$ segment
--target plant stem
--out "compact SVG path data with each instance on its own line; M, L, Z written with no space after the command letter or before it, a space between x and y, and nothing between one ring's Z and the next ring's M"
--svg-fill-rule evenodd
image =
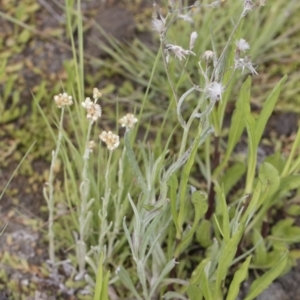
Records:
M215 210L215 197L214 182L212 181L209 189L208 204L208 209L205 216L206 219L209 220L213 214ZM212 173L214 169L218 166L220 161L220 157L219 144L220 140L219 136L214 136L214 153L212 163L212 169L211 173Z
M85 263L86 247L85 242L86 238L85 234L87 226L86 222L88 221L87 214L87 205L89 194L90 183L87 172L88 168L88 165L90 150L88 147L89 139L90 141L91 129L94 121L90 121L86 138L85 151L83 157L83 164L84 162L82 173L82 181L80 187L81 203L80 207L79 224L79 239L77 242L77 256L79 268L79 274L83 274L85 270Z
M54 173L55 165L61 145L61 143L63 135L63 125L64 111L64 107L61 108L61 113L59 127L59 131L55 151L52 152L52 157L50 169L49 174L49 178L48 182L49 190L48 195L44 189L44 194L46 197L49 212L48 225L49 248L49 258L51 263L54 264L55 262L55 254L54 237L55 237L53 229L54 219Z

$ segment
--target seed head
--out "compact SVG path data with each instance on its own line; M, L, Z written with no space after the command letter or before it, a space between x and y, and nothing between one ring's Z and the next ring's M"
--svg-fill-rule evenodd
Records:
M244 39L239 39L236 43L235 42L237 51L241 51L245 52L245 51L250 49L249 43Z
M252 0L243 0L244 3L243 4L244 7L242 15L244 16L246 15L248 11L252 11L255 7L255 6Z
M214 56L215 56L214 52L210 50L205 51L201 56L201 59L203 59L207 61L208 62L214 60Z
M186 50L184 49L180 46L169 44L165 46L168 51L172 51L177 58L181 61L181 60L187 58L184 56L189 55L195 55L195 53L189 50Z
M247 55L245 58L241 58L235 59L235 69L241 68L242 69L242 73L244 73L245 68L249 70L253 75L258 75L258 74L251 61L250 60L250 59Z
M73 104L72 97L73 96L69 96L67 93L63 93L63 94L56 95L54 96L54 100L58 108L61 108L65 106L69 106Z
M159 19L155 18L153 18L152 21L152 29L160 34L162 34L165 30L165 25L163 21Z
M212 82L208 85L207 90L207 97L212 101L218 101L222 99L222 94L224 90L224 88L221 83L216 82Z
M106 144L108 149L111 151L115 150L119 145L119 136L115 134L114 135L111 131L105 132L107 131L103 131L99 136L100 139Z

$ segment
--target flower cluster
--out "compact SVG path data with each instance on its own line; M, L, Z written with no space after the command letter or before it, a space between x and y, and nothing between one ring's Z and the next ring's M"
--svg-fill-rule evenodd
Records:
M96 100L102 96L102 94L99 90L98 88L93 88L93 96L94 100Z
M251 61L250 62L250 57L246 56L243 58L240 57L242 51L243 52L244 52L250 49L249 43L244 39L239 39L241 40L236 41L236 47L234 63L235 62L234 68L236 69L241 68L243 73L246 67L251 73L256 75L258 74Z
M102 110L100 105L96 103L97 101L102 95L98 88L93 88L93 96L94 102L88 96L83 103L82 101L82 106L86 109L87 113L86 117L93 122L97 121L102 115ZM118 135L114 134L110 131L103 131L98 137L106 144L108 149L112 151L118 147L120 143L120 139ZM54 100L56 104L59 108L66 106L73 105L72 97L67 94L68 93L64 93L54 96ZM138 120L133 114L129 113L122 118L118 120L122 127L126 127L126 129L131 129ZM87 143L87 149L91 154L95 147L96 143L92 140Z
M72 97L73 96L69 96L67 93L63 93L63 94L56 95L54 96L54 100L58 108L61 108L65 106L69 106L73 104Z
M105 132L107 131L103 131L99 136L100 139L106 144L108 149L111 151L115 150L119 145L120 144L119 140L119 136L115 134L114 135L111 131Z
M119 123L120 123L122 127L127 127L125 128L129 129L133 128L134 124L137 123L138 119L136 117L135 118L133 114L129 113L128 114L120 119L119 118Z
M166 46L166 50L168 51L172 51L174 54L180 61L186 58L186 55L195 55L195 53L189 50L186 50L182 48L183 47L177 45L167 44Z
M90 98L88 96L83 103L82 101L82 105L87 111L87 116L86 114L87 119L89 119L93 121L97 121L97 119L101 117L102 112L101 107L99 104L92 102Z

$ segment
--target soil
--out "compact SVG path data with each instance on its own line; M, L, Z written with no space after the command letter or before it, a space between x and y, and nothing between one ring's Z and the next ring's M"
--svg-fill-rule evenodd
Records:
M0 238L0 300L11 299L77 299L77 289L66 287L65 282L73 271L67 261L59 270L57 274L51 274L52 270L46 264L48 256L47 250L47 244L44 239L47 223L47 218L42 209L45 205L42 191L43 185L47 178L45 174L49 168L50 154L55 145L49 143L44 150L39 150L39 155L29 154L26 160L25 166L20 168L15 174L0 202L0 228L4 230ZM18 83L22 88L19 106L26 106L26 112L15 118L7 121L0 120L1 141L0 146L0 192L2 191L17 167L20 160L25 154L28 148L36 139L39 146L45 143L44 137L36 136L36 130L28 125L33 108L31 91L37 90L43 80L47 78L49 86L65 77L63 63L72 57L71 48L66 44L67 38L64 28L65 16L58 4L65 1L55 1L51 2L40 0L38 4L38 9L33 12L31 18L35 20L36 31L20 52L9 58L9 65L14 66L21 62L22 66L18 73ZM137 36L146 43L152 44L151 32L140 33L137 29L135 17L137 13L152 5L152 1L136 1L136 7L126 6L125 1L92 1L82 1L82 10L86 20L93 19L102 27L107 35L113 36L123 43ZM299 292L299 266L271 285L270 289L265 292L257 299L262 300L272 299L276 300L297 299ZM295 133L297 124L297 114L290 113L275 115L270 120L269 133L275 132L286 141ZM105 52L97 45L97 41L103 41L104 37L87 21L86 42L86 54L95 57L103 56ZM5 29L0 36L7 42L13 30L12 24L0 18L0 27ZM30 133L24 142L22 132L23 128ZM60 42L53 35L55 30L59 30ZM12 100L8 100L6 109L12 107ZM4 90L5 84L0 82L0 92ZM13 134L17 130L22 133L18 137ZM8 151L11 144L15 145L13 151Z

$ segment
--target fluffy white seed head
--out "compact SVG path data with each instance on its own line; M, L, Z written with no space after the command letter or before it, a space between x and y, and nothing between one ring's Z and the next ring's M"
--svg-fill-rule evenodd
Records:
M207 97L212 101L218 101L222 99L222 94L224 90L224 88L221 83L217 82L211 82L207 87Z
M240 39L234 44L236 44L236 48L238 51L242 51L244 52L250 49L249 43L244 39Z

